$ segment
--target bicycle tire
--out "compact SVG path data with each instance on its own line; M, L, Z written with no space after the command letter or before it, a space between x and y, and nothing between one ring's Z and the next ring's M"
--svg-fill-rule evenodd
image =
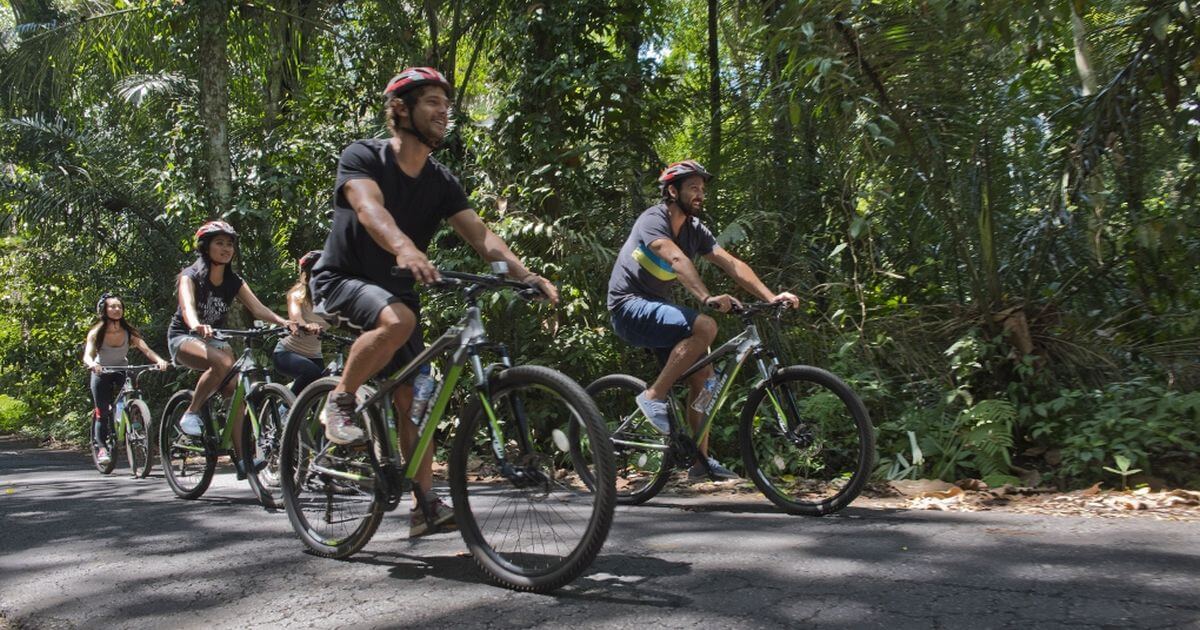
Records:
M142 399L133 399L128 402L125 409L128 419L125 434L125 443L127 458L131 471L131 475L135 478L144 478L148 476L152 467L150 429L151 431L151 418L149 408Z
M335 377L325 377L315 381L304 389L292 407L283 435L280 456L280 480L284 507L294 531L311 553L321 557L341 559L349 557L364 547L376 532L385 510L378 484L371 483L369 487L326 475L311 469L314 465L345 472L374 474L366 450L372 446L339 447L326 444L319 415L329 394L340 380ZM355 509L351 525L334 532L326 532L317 527L310 516L325 515L326 525L333 525L333 515L343 509ZM363 392L361 388L358 396L362 400Z
M870 476L874 460L874 432L866 407L850 387L830 372L811 366L791 366L780 370L750 393L744 407L740 425L740 438L743 462L752 481L766 497L786 512L799 515L822 516L841 510L858 496ZM790 419L785 423L780 421L778 408ZM793 419L789 406L800 416ZM789 392L794 404L786 403Z
M169 486L178 497L189 500L200 498L208 488L215 472L217 457L204 444L203 438L187 436L180 427L179 422L194 394L191 390L182 390L173 395L165 406L159 428L159 454L165 477ZM192 473L196 465L202 465L197 476ZM199 454L193 449L197 447L204 448Z
M610 439L595 404L580 385L558 371L538 366L518 366L496 373L489 382L490 400L504 437L507 461L528 472L525 484L514 482L515 476L506 476L496 464L490 441L491 425L479 396L473 397L463 412L450 457L450 482L456 522L476 564L493 582L518 591L547 592L569 583L590 566L606 539L615 508L614 463L611 449L590 449L590 462L593 478L591 489L578 478L563 422L582 422L592 444L609 443ZM522 440L514 429L517 408L529 419L528 440ZM525 526L560 527L548 533L521 531ZM524 441L534 447L532 451L515 446ZM578 534L578 540L566 540Z
M258 383L247 397L249 409L253 409L259 421L257 436L248 414L242 424L243 461L247 467L247 480L262 505L269 509L283 508L282 491L279 481L279 458L281 437L285 426L287 413L295 402L295 396L289 389L278 383ZM260 457L268 464L258 472L251 471L251 462Z
M587 386L586 391L594 400L612 438L615 464L616 502L623 505L637 505L645 502L657 495L669 481L674 465L674 456L668 445L667 437L654 428L638 408L634 398L647 387L644 381L628 374L610 374L597 379ZM577 424L572 423L569 433L572 456L580 460L585 459L587 446L583 441ZM581 477L591 487L591 471L581 466ZM651 444L662 448L639 448L628 442Z

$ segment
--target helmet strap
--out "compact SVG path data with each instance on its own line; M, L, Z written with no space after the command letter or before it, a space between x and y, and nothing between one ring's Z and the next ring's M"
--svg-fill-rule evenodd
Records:
M430 140L423 134L417 130L415 127L398 127L399 130L408 133L416 138L420 142L428 147L432 150L436 150L441 147L441 142L434 142Z

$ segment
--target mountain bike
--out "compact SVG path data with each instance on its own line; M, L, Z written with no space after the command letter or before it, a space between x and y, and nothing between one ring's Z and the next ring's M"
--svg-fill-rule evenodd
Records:
M143 399L139 384L141 374L148 370L157 370L157 364L127 366L106 366L101 369L101 373L126 373L126 378L113 403L113 412L109 420L108 440L105 445L110 456L108 463L100 463L98 455L99 444L92 442L92 454L97 470L103 474L109 474L116 468L116 445L123 442L131 474L135 478L148 476L152 466L150 447L151 416L148 406Z
M608 425L617 462L618 503L634 505L648 501L664 487L675 467L685 468L697 460L711 473L697 446L708 435L717 415L729 398L740 369L750 360L757 366L757 378L752 382L741 409L739 443L746 474L767 498L787 513L818 516L841 510L858 496L871 473L875 455L874 431L865 405L849 386L830 372L810 365L780 365L779 326L786 305L760 302L747 303L733 313L741 319L746 329L694 363L674 385L669 399L671 427L666 436L653 427L634 400L646 387L645 381L624 373L602 376L587 387ZM694 436L685 418L686 378L713 363L719 384ZM574 432L570 437L573 453L583 458L591 444ZM771 343L765 342L755 321L765 314L774 332Z
M219 329L213 332L217 339L242 338L246 340L246 347L229 372L202 406L203 431L200 437L189 436L181 430L180 422L194 395L192 390L180 390L170 398L165 407L159 433L160 454L168 485L182 499L195 499L203 495L211 483L219 456L227 454L239 469L245 472L249 484L263 506L273 510L281 507L278 474L279 441L287 414L296 398L291 391L279 383L270 382L266 369L255 359L254 347L288 332L283 326L242 330ZM235 378L237 383L224 414L212 412L214 398ZM242 457L238 457L233 448L234 413L246 414L242 423Z
M455 520L476 564L494 582L516 590L546 592L568 583L589 566L606 539L615 506L612 450L596 449L581 460L570 456L566 435L571 425L594 442L610 440L595 405L579 384L558 371L534 365L514 365L504 346L487 340L478 303L486 292L511 289L528 300L540 295L539 289L503 278L504 266L493 264L494 276L441 271L443 281L431 288L460 291L466 314L388 381L367 392L360 388L355 418L366 430L366 442L341 447L327 441L319 416L338 379L329 377L313 382L301 393L289 417L282 447L281 470L285 504L293 528L310 551L323 557L346 558L363 548L375 533L384 512L393 510L416 484L414 479L465 368L472 377L449 456L449 480ZM419 440L407 462L397 448L397 431L391 409L392 393L425 364L436 360L442 376L419 423ZM434 523L434 510L425 497L430 488L415 488L419 507L429 523ZM578 474L581 467L588 467L592 492ZM482 356L487 353L498 360L485 366Z

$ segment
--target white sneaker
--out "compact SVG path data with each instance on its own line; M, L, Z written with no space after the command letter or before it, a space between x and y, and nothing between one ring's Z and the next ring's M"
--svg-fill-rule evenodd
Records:
M183 432L188 435L194 437L198 437L202 435L203 431L203 422L201 416L195 412L185 412L180 422L180 426Z

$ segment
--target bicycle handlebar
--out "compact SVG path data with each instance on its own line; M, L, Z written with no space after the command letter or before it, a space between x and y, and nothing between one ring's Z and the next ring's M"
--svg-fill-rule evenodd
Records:
M213 337L222 340L234 337L240 337L249 339L260 338L266 338L272 336L278 336L289 332L286 327L276 326L271 327L244 329L212 329Z
M444 289L452 289L465 285L472 285L488 289L497 290L507 288L512 289L523 298L532 300L547 297L539 287L506 278L500 275L484 275L438 269L442 280L426 285L433 288ZM394 266L391 270L391 276L398 278L413 278L411 271L405 268Z
M101 366L101 373L135 372L145 371L158 368L158 364L145 364L141 365L117 366ZM170 363L164 370L172 368L171 367Z
M780 314L790 308L788 302L782 301L777 302L743 302L740 307L734 306L729 313L745 317L752 317L760 313L767 312L772 312L776 314Z

